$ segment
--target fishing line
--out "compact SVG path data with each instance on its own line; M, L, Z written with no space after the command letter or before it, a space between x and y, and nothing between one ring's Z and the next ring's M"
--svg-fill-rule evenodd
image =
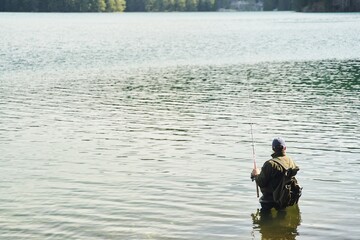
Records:
M249 80L251 76L250 74L250 70L248 70L247 73L247 82L248 98L249 116L249 121L250 119L249 125L250 123L250 129L252 145L252 152L253 164L253 168L256 169L257 167L256 162L255 145L253 133L253 124L254 124L252 120L251 102L250 85L250 80ZM257 182L256 184L256 188L257 198L259 198L259 190ZM252 178L252 181L254 181L254 178Z

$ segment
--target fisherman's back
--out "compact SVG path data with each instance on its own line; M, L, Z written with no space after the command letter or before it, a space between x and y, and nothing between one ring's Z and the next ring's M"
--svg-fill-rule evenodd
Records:
M264 195L268 195L270 194L272 199L272 194L274 190L279 184L282 179L282 175L284 174L284 171L282 167L276 161L276 160L281 162L285 167L290 168L295 168L296 166L295 162L288 156L278 156L274 155L273 158L265 162L263 166L259 175L255 178L258 185L260 187L261 191Z
M253 171L252 176L260 188L263 195L260 199L261 204L263 209L270 209L273 207L277 208L279 207L275 202L273 194L276 188L282 183L283 177L285 173L285 169L299 169L295 162L288 156L286 155L285 150L286 150L285 143L282 139L274 139L273 143L273 147L274 153L271 155L272 159L266 161L262 167L260 172L259 170ZM281 147L280 149L276 144L280 145Z

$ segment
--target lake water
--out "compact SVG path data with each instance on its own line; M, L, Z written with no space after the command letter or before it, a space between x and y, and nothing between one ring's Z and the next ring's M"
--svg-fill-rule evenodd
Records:
M0 239L260 239L358 239L360 218L359 192L360 164L360 33L360 14L309 14L277 13L210 13L68 14L0 13L0 190ZM299 208L289 208L285 213L262 216L258 214L259 205L254 184L249 177L253 164L249 121L253 123L256 157L258 166L270 158L272 138L282 135L287 141L288 152L301 168L297 178L304 188Z

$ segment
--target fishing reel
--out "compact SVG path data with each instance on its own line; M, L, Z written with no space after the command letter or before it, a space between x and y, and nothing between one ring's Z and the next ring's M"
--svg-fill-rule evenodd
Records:
M255 180L255 176L251 174L250 173L250 178L253 182Z

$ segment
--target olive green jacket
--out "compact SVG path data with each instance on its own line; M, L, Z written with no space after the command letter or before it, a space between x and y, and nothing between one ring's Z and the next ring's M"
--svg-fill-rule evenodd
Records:
M275 159L283 164L284 167L288 168L292 168L294 169L299 167L296 164L289 156L280 154L273 154L272 156L273 158L265 162L261 169L261 170L260 174L255 177L256 182L260 188L264 196L264 199L268 200L272 200L273 198L273 192L280 183L282 179L283 173L283 169L279 164L274 161Z

